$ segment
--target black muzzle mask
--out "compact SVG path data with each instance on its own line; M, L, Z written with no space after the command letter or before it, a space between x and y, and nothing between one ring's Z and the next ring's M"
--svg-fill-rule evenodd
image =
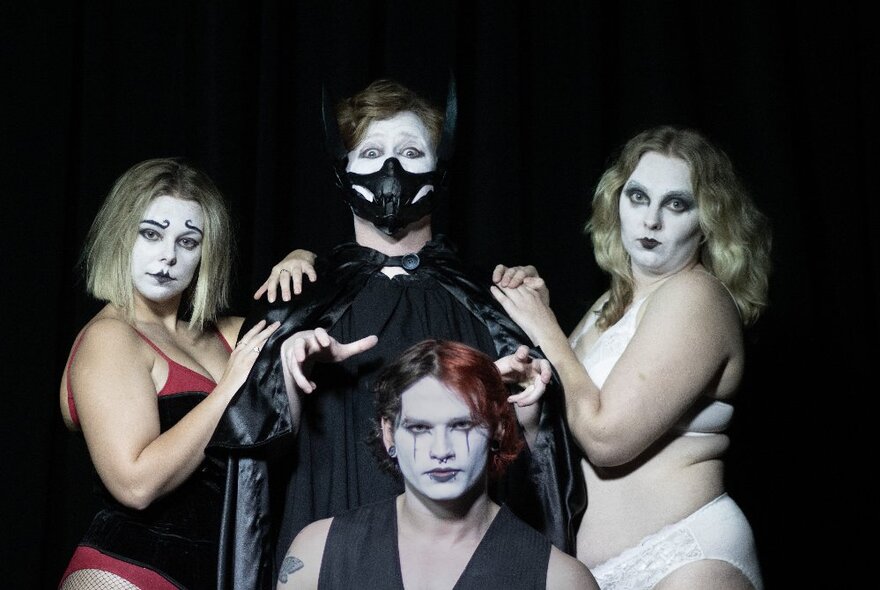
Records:
M368 174L358 174L345 171L346 160L338 163L336 169L337 183L342 192L343 199L350 205L355 215L370 222L378 229L388 235L394 235L408 225L421 219L432 212L436 203L435 195L443 183L445 173L439 170L423 173L411 173L406 171L395 156L387 159L378 171ZM373 196L371 200L353 187L363 187ZM416 200L417 195L426 187L428 191Z

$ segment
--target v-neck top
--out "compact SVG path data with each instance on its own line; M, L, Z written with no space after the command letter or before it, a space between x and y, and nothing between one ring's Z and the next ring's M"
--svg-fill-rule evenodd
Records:
M318 584L319 590L345 590L355 587L377 590L404 590L398 547L398 531L396 497L360 507L334 517L325 544ZM545 589L551 546L546 538L517 518L506 506L502 505L452 590L484 590L488 588Z

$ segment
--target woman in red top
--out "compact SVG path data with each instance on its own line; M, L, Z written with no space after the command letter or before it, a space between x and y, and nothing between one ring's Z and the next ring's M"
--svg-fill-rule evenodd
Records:
M78 334L61 381L60 408L68 428L82 432L97 475L103 505L76 550L59 586L65 590L89 588L213 588L216 582L217 550L225 466L205 456L204 449L223 411L251 369L260 348L277 326L260 322L233 348L243 317L218 317L218 312L227 305L232 235L227 209L220 191L204 173L177 159L153 159L134 165L117 180L91 227L83 256L88 292L107 304Z

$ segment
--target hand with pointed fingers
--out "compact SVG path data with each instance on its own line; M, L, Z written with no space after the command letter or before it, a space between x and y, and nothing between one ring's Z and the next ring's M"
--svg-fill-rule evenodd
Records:
M265 293L270 304L276 300L279 287L283 301L290 301L292 296L291 292L296 295L302 292L303 275L307 277L311 283L318 279L314 267L316 256L312 251L297 249L290 253L279 263L273 266L270 275L254 294L253 299L258 300Z
M372 348L379 340L374 334L344 345L328 334L326 330L322 328L317 329L298 332L289 337L282 345L281 350L282 367L285 377L285 382L290 392L293 387L306 394L312 393L316 388L316 384L309 379L311 368L316 362L332 363L339 362Z

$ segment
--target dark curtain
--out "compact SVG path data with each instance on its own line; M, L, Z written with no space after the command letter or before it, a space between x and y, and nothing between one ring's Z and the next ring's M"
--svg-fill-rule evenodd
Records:
M878 354L878 198L873 170L878 158L878 41L866 6L842 1L810 8L810 3L591 0L418 2L321 0L253 2L157 0L149 2L3 2L0 11L3 88L1 92L3 325L3 587L53 588L91 514L90 469L82 439L65 431L58 410L59 378L74 335L100 305L86 297L76 261L89 225L114 179L136 161L159 156L185 156L206 170L227 194L238 227L234 314L247 313L251 294L274 263L295 246L322 251L351 235L350 214L332 192L320 125L320 95L324 85L336 96L348 95L378 76L391 76L440 102L452 72L458 84L460 113L450 198L436 215L436 229L448 234L471 262L488 270L496 263L535 264L547 279L562 326L569 330L606 285L582 230L593 188L612 151L638 130L664 122L698 127L726 148L775 229L772 307L748 336L748 373L739 396L728 460L728 489L753 522L768 587L841 581L837 551L845 550L845 530L865 520L854 514L867 487L851 487L863 434L872 431L867 402L877 391L871 367Z

